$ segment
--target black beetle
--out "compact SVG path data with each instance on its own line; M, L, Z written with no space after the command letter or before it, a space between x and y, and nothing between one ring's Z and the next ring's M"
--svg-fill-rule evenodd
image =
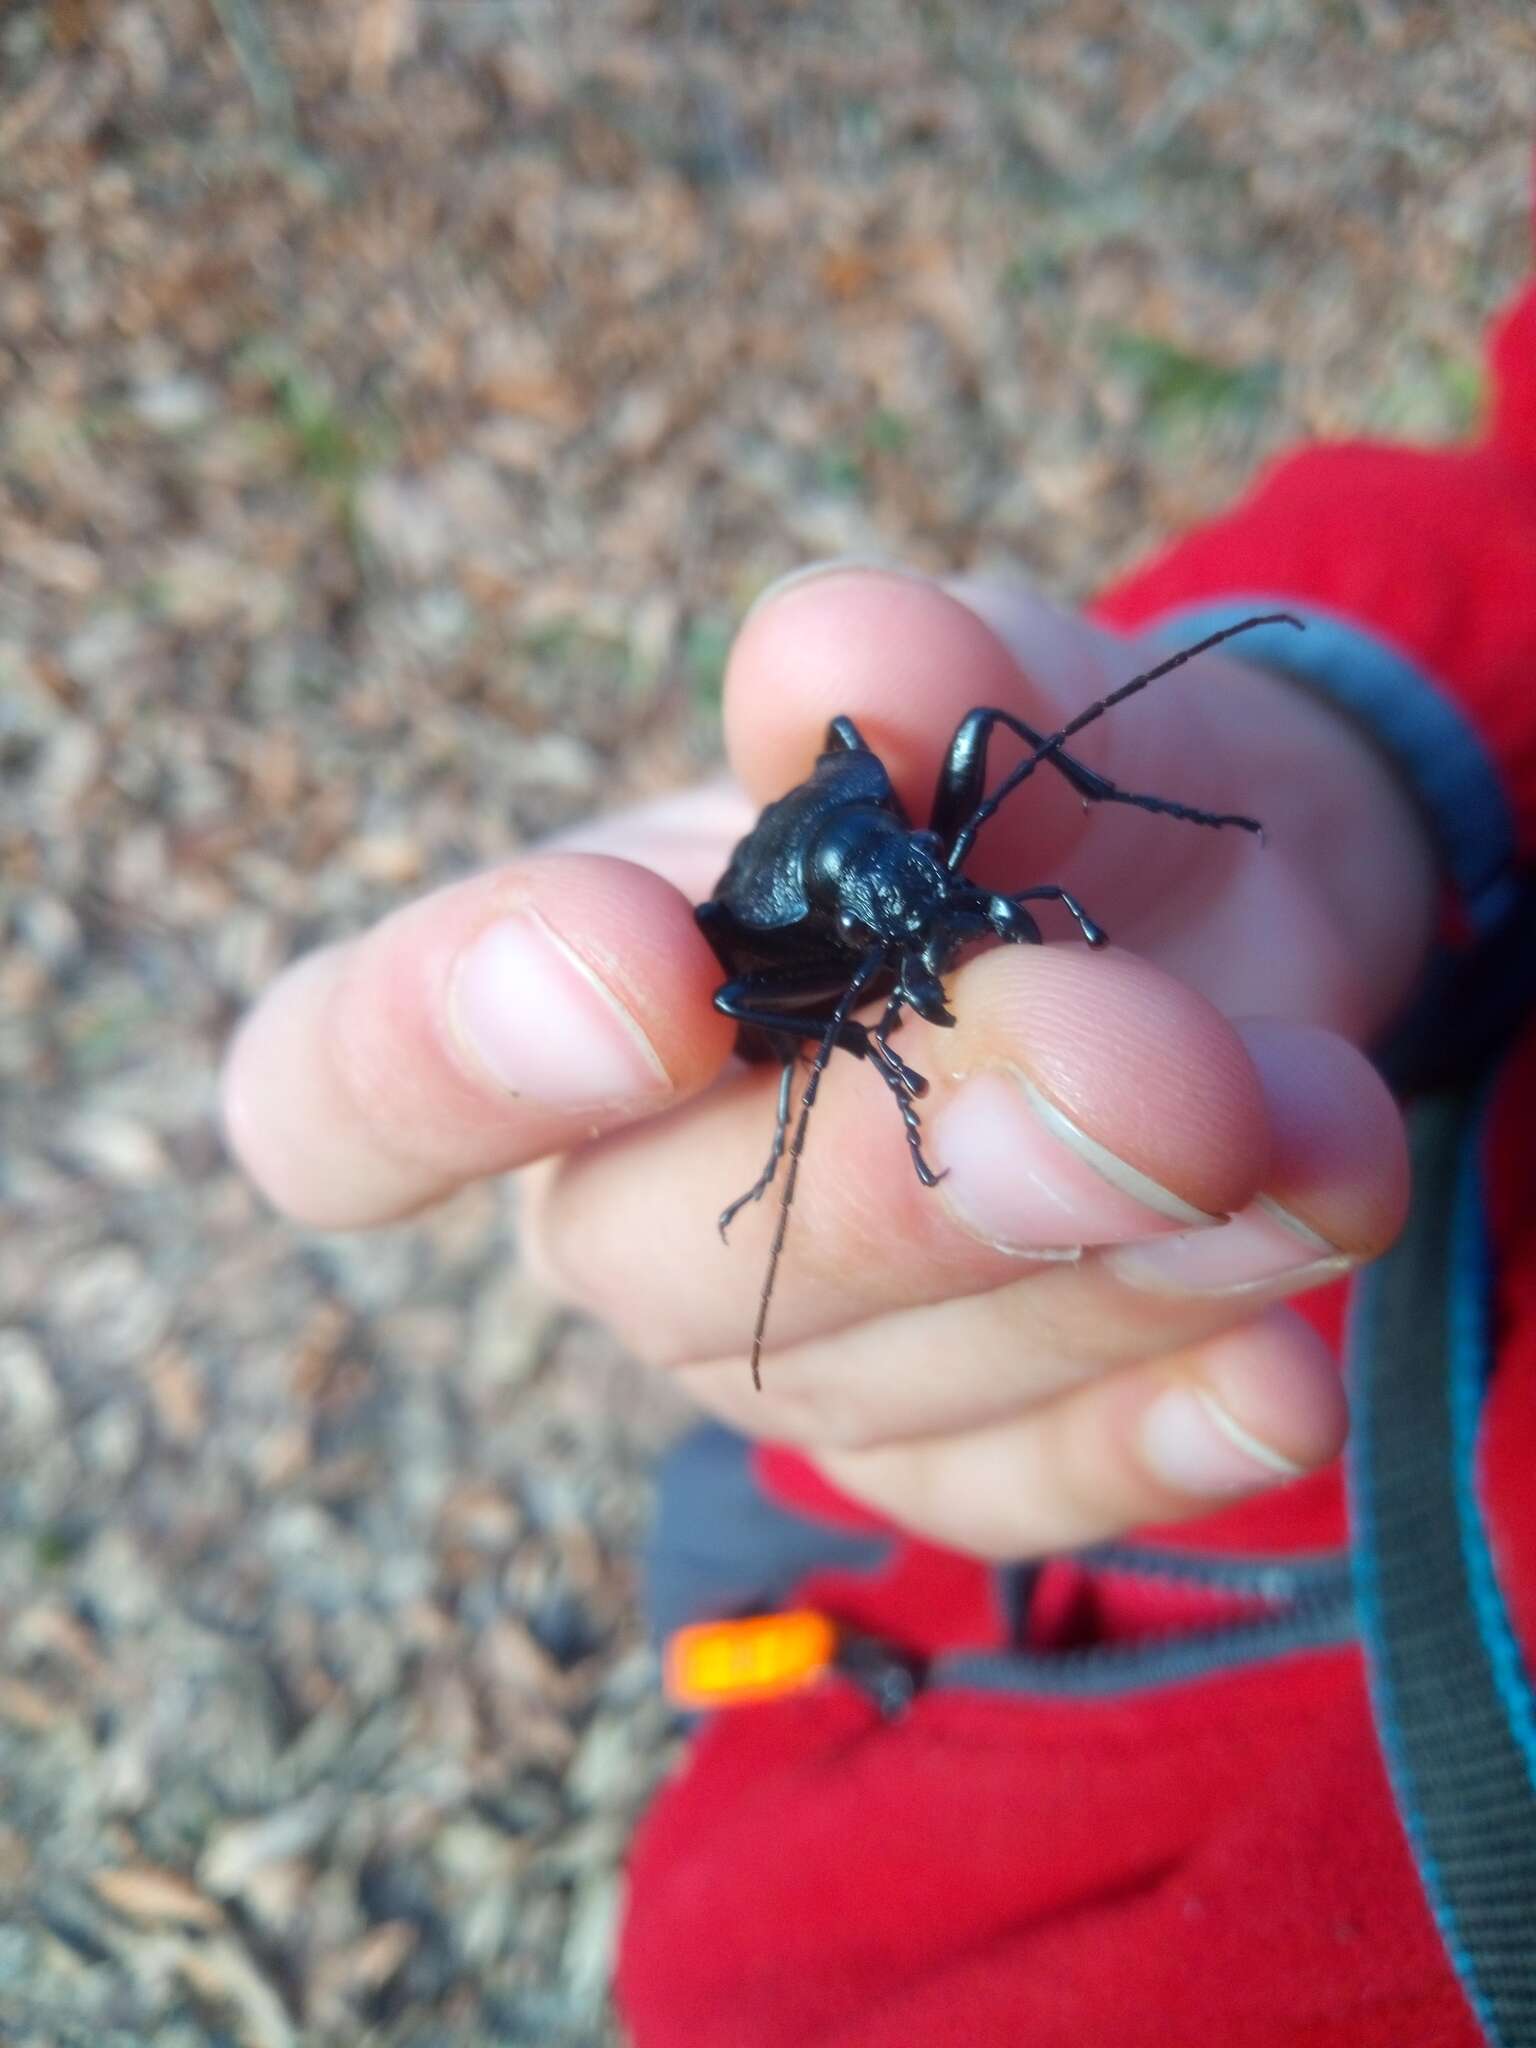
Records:
M1129 681L1048 735L1005 711L981 706L965 715L947 748L927 829L913 829L884 766L848 717L835 717L810 778L767 807L734 851L711 899L695 908L696 919L729 978L714 996L715 1008L738 1023L737 1052L750 1061L781 1060L782 1070L771 1153L759 1178L717 1220L723 1239L735 1214L770 1188L785 1152L795 1065L802 1042L818 1043L802 1099L752 1341L751 1370L758 1387L763 1336L811 1109L834 1048L871 1059L901 1111L916 1172L926 1187L939 1179L923 1158L916 1102L928 1084L893 1052L888 1039L907 1008L935 1025L953 1026L941 978L963 945L981 939L1041 944L1043 935L1025 903L1055 900L1068 910L1089 946L1102 946L1108 937L1069 893L1055 884L1000 894L977 887L962 870L981 827L1040 764L1050 765L1089 803L1122 803L1210 827L1234 826L1261 835L1254 818L1208 813L1168 799L1126 791L1064 751L1066 741L1126 698L1205 651L1258 626L1302 623L1283 613L1245 619L1202 640ZM1031 750L989 797L983 797L989 739L999 725L1016 734ZM884 998L878 1024L855 1021L857 1007Z

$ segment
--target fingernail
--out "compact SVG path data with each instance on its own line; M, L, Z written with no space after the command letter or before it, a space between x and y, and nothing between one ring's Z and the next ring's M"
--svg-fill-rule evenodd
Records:
M589 1109L667 1093L667 1073L638 1024L594 972L535 911L526 911L487 927L461 955L450 980L449 1014L452 1030L474 1065L507 1092L541 1106L563 1110Z
M1021 1072L985 1072L968 1078L933 1118L930 1152L935 1164L947 1170L940 1193L959 1222L974 1235L1001 1249L1027 1256L1219 1222L1114 1155L1078 1127Z
M895 561L871 555L849 555L830 558L805 565L788 572L768 584L751 603L743 621L752 618L791 591L814 581L843 574L876 574L931 586L931 580Z
M1141 1450L1152 1473L1177 1492L1199 1496L1241 1494L1277 1480L1301 1477L1307 1470L1256 1437L1230 1415L1205 1389L1176 1384L1160 1393L1143 1413L1140 1426Z
M1177 1296L1221 1296L1270 1291L1293 1292L1328 1281L1350 1270L1352 1261L1331 1242L1269 1198L1262 1196L1219 1230L1181 1233L1150 1242L1118 1246L1104 1256L1107 1268L1125 1284L1144 1291Z

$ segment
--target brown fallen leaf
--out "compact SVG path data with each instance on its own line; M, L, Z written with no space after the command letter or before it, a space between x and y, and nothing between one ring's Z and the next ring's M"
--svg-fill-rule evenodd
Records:
M89 1882L103 1902L127 1918L142 1923L213 1931L225 1924L222 1908L176 1871L152 1864L137 1864L96 1872Z
M363 0L357 15L350 69L352 86L361 93L374 93L388 86L394 66L413 52L416 40L415 0Z
M58 1722L65 1709L40 1689L20 1679L0 1677L0 1720L29 1733L45 1733Z

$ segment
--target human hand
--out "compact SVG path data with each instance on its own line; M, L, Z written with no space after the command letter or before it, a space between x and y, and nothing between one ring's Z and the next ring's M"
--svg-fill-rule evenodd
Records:
M1097 724L1075 750L1123 784L1264 819L1269 846L1114 807L1087 813L1058 780L1036 778L987 828L968 869L989 886L1064 883L1116 942L1093 956L1076 940L984 952L949 977L953 1032L909 1022L902 1056L930 1078L924 1147L950 1174L934 1192L918 1186L888 1094L852 1060L834 1060L811 1130L758 1396L744 1362L775 1199L739 1217L728 1252L714 1238L715 1213L755 1177L771 1133L776 1072L725 1073L733 1032L709 1002L721 972L690 916L762 804L804 776L832 713L852 715L921 819L949 733L973 704L1001 704L1046 730L1146 665L1135 646L1012 592L846 568L798 579L759 604L739 636L727 681L727 744L745 790L716 786L596 827L573 842L443 890L287 972L248 1021L231 1054L224 1099L234 1149L280 1208L323 1227L360 1227L411 1212L467 1180L529 1165L529 1238L547 1275L738 1428L803 1445L834 1482L904 1524L981 1555L1018 1557L1197 1512L1326 1462L1345 1430L1337 1367L1285 1297L1384 1250L1402 1221L1407 1171L1397 1110L1355 1045L1388 1019L1410 986L1428 940L1433 872L1408 802L1354 730L1289 683L1208 655Z

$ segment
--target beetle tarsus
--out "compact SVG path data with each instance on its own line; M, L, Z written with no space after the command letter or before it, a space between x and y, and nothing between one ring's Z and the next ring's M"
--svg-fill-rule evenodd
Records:
M918 1178L924 1187L933 1187L944 1177L943 1172L937 1172L928 1165L921 1148L921 1122L912 1104L914 1098L926 1093L928 1085L926 1078L912 1073L898 1062L900 1073L877 1061L877 1070L890 1088L903 1120L909 1149ZM872 1047L881 1043L877 1031L871 1038ZM915 1088L908 1086L904 1076L920 1084Z
M878 1029L870 1034L869 1045L870 1052L882 1074L889 1084L910 1096L920 1099L927 1094L929 1087L928 1079L907 1066L891 1049Z
M1056 885L1043 885L1011 895L1008 901L1019 907L1031 901L1059 901L1074 919L1085 942L1092 948L1100 948L1108 943L1108 934L1087 913L1077 899L1064 889Z

